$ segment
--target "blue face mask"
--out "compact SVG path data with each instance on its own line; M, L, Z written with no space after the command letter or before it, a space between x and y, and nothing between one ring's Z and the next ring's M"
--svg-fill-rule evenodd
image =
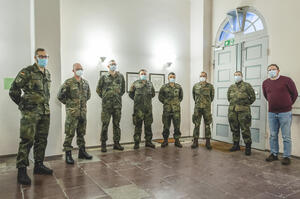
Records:
M38 63L37 62L38 66L42 67L46 67L48 63L48 59L41 59L39 58L37 59Z
M171 83L175 83L175 78L170 78L169 81Z
M117 68L117 66L115 65L110 65L110 69L111 71L115 71Z
M141 75L140 78L142 80L147 80L147 75Z
M200 77L200 82L205 82L206 80L206 78L204 77Z
M78 70L75 72L77 76L81 77L83 74L83 70Z
M271 78L275 78L277 74L277 70L272 70L268 71L268 73L270 77Z
M242 81L242 76L234 76L235 82L237 83L241 81Z

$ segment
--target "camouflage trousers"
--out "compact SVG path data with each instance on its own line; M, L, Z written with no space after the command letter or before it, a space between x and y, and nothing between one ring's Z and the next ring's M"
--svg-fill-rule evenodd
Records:
M72 141L75 135L75 130L77 134L77 145L79 148L84 147L85 147L85 141L84 137L86 133L86 126L87 120L86 122L86 117L74 117L67 113L65 124L65 136L66 134L65 140L63 145L64 149L64 151L71 151L73 147L72 146Z
M34 160L36 163L44 161L45 151L47 145L47 141L49 129L50 121L50 114L45 114L47 115L34 113L27 111L21 111L22 116L20 122L20 136L21 140L19 146L16 163L16 168L20 168L29 166L29 161L28 156L32 146L34 146L33 151L34 156Z
M152 136L153 136L152 132L152 128L151 126L153 122L153 119L152 110L135 110L133 116L133 123L135 126L134 138L134 142L138 142L138 144L141 140L142 128L143 122L144 124L144 128L145 138L146 142L152 140Z
M103 142L107 141L108 137L108 127L110 122L110 118L112 117L113 127L113 140L114 142L118 142L120 141L121 133L120 127L121 113L121 108L117 107L119 108L105 108L102 110L101 117L102 123L101 138L101 142Z
M245 144L252 143L251 136L250 125L251 127L251 112L249 111L240 111L238 112L233 110L229 110L228 115L229 122L233 137L233 142L239 142L240 140L240 131L241 129L242 136L245 143Z
M194 109L194 113L192 117L192 120L195 125L193 133L193 137L195 138L199 138L199 135L201 120L203 116L205 127L205 138L210 139L211 137L211 128L210 126L212 122L212 118L211 109L210 107L205 108L201 108L195 107Z
M163 128L163 132L162 134L164 139L168 139L169 137L170 131L171 121L173 122L174 130L174 136L173 134L174 139L179 139L181 136L180 128L181 118L180 112L171 113L169 112L164 112L162 116Z

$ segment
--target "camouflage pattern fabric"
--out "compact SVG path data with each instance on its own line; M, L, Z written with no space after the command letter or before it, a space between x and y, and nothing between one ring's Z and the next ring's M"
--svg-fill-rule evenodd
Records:
M43 162L44 160L45 151L47 144L47 140L50 122L50 111L49 107L50 91L50 87L51 79L49 71L46 68L44 72L41 72L36 64L34 64L23 69L19 72L14 81L9 91L9 94L12 100L18 105L21 112L20 131L20 136L21 140L19 146L16 164L17 168L25 167L29 166L29 162L28 157L31 147L34 146L34 158L35 162Z
M121 115L122 101L122 97L125 92L125 82L124 77L121 73L117 72L114 76L110 74L101 77L98 84L96 91L100 98L102 98L102 108L101 119L102 123L101 140L102 142L108 140L108 135L107 135L110 119L112 116L113 124L113 139L115 142L119 142L121 135L120 125Z
M227 93L227 97L230 104L229 103L228 117L231 130L233 134L233 141L235 142L239 142L240 140L240 129L242 133L242 134L245 144L251 144L252 142L251 137L251 133L250 129L251 125L251 118L252 120L250 106L256 99L255 93L254 90L250 84L243 81L240 82L232 85L231 85Z
M72 150L72 141L74 137L76 130L77 136L77 144L79 148L85 147L85 142L84 138L86 131L86 126L87 120L86 122L87 105L86 105L91 96L89 85L87 80L81 78L80 82L76 80L74 76L71 78L66 80L61 87L57 97L62 103L66 105L66 110L65 131L66 137L63 145L64 151L68 151Z
M180 103L183 99L183 92L182 88L179 84L175 83L173 87L169 82L161 87L158 98L161 103L163 103L163 110L162 121L164 126L163 128L163 132L162 134L164 139L168 139L169 137L170 131L171 121L173 121L174 131L174 139L179 139L181 136L180 128L181 118L180 109L181 111L180 104Z
M205 138L210 139L211 137L211 128L210 126L212 122L211 105L212 102L214 98L214 88L212 84L205 82L198 82L200 83L196 83L193 87L193 98L195 102L194 113L192 117L192 120L195 125L193 135L194 138L199 138L199 133L200 129L201 119L203 117L205 125Z
M153 85L150 81L148 81L136 80L132 85L129 91L129 97L134 100L134 104L133 123L135 126L134 141L137 142L141 142L142 125L144 121L145 140L147 141L151 141L153 135L151 126L153 122L152 105L152 99L155 95L155 91Z

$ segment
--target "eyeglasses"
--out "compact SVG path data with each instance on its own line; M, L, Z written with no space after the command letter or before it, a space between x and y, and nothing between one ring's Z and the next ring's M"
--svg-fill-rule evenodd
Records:
M39 55L35 56L38 57L40 59L48 59L50 57L48 55L42 56L44 55Z

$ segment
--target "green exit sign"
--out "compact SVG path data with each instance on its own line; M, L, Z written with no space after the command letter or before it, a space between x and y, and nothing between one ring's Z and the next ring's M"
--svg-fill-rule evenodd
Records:
M231 40L226 40L224 43L225 48L226 46L230 46L234 45L234 39L229 39Z

